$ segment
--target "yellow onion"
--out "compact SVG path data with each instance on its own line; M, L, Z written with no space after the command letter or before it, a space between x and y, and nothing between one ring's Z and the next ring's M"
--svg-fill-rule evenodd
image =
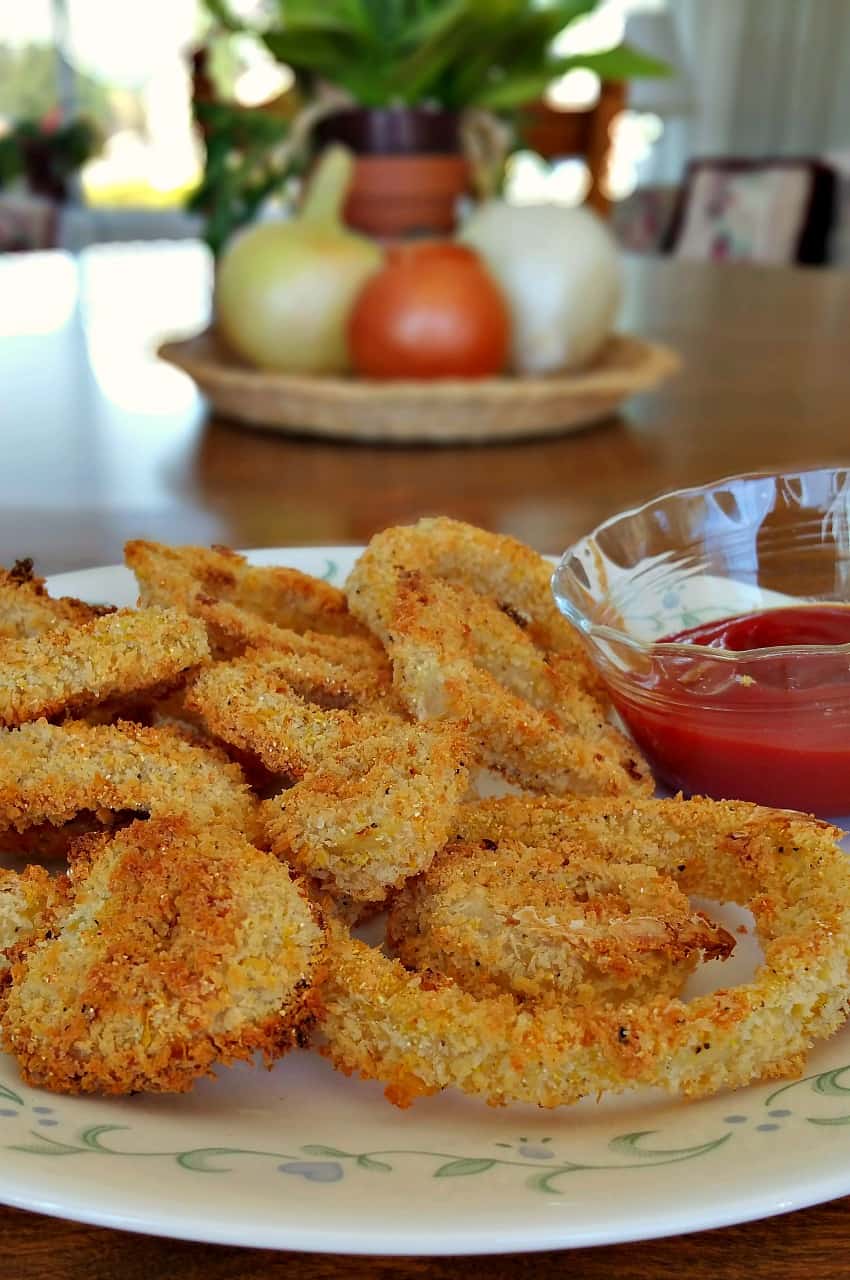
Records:
M365 280L379 267L383 255L377 245L343 227L340 214L354 164L352 154L342 147L331 147L323 153L299 216L290 220L258 224L240 235L225 251L218 269L215 294L216 327L227 344L244 359L260 367L287 373L338 374L349 368L346 329L350 309Z

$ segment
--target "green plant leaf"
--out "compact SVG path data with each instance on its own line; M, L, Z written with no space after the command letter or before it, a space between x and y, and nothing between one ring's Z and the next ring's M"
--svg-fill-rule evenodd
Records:
M500 1162L496 1159L474 1158L461 1158L449 1162L439 1167L432 1176L439 1178L476 1175L487 1171Z
M283 28L288 31L307 30L336 32L351 37L364 37L370 40L375 38L374 26L367 8L357 0L321 0L321 4L313 0L286 0L283 12Z
M263 41L277 59L288 64L296 73L311 72L339 84L343 83L350 70L350 59L357 56L357 42L339 37L339 33L329 33L323 30L287 29L264 32Z
M562 73L576 67L586 68L594 71L604 80L624 81L636 78L661 78L671 76L673 70L668 64L629 45L622 44L614 48L600 52L574 55L561 61Z
M206 9L219 25L229 32L238 33L246 31L246 24L232 10L226 0L204 0Z
M511 111L531 103L540 98L558 74L549 69L532 73L520 74L508 74L476 94L471 100L474 105L496 111Z
M596 0L565 0L539 9L531 9L522 2L517 7L518 11L506 20L502 18L494 22L491 13L489 22L476 39L467 56L460 60L453 72L451 95L459 106L476 100L488 86L503 83L506 77L520 79L545 73L550 61L549 49L555 37L576 17L596 7Z

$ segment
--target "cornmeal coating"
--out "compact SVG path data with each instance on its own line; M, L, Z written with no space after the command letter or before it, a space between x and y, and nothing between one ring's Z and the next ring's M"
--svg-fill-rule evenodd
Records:
M10 981L3 999L2 1043L15 1056L26 1083L60 1092L123 1094L139 1091L182 1092L217 1065L248 1059L259 1051L269 1063L303 1039L319 1004L315 983L321 972L325 948L323 932L307 899L284 866L230 830L197 830L177 819L136 822L116 835L84 837L77 846L63 901L52 912L46 930L11 952Z

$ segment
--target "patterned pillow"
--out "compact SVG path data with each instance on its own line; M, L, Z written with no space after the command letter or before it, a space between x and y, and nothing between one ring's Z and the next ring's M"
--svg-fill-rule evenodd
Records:
M690 164L667 246L679 258L696 260L743 261L771 264L803 263L820 264L827 260L829 235L833 222L836 182L833 168L809 159L767 159L763 160L701 159Z

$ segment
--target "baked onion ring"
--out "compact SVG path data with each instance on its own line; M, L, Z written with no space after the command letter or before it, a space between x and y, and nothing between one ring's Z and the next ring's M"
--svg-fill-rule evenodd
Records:
M77 713L114 698L171 689L183 680L188 672L210 656L205 631L199 622L173 609L120 610L70 628L56 628L30 638L0 640L0 725L9 727L62 713Z
M552 793L611 794L651 791L654 783L636 747L607 721L605 708L576 682L573 659L541 651L521 627L492 604L469 589L413 572L397 576L395 605L387 641L396 690L411 713L420 721L445 718L466 723L476 741L478 758L524 788Z
M7 869L0 869L0 979L4 978L9 966L8 952L10 948L30 940L43 926L47 914L56 901L62 882L52 877L42 866L29 866L21 874Z
M11 951L10 981L3 998L2 1041L30 1085L66 1092L184 1091L216 1064L251 1058L259 1050L269 1062L298 1042L317 1008L316 982L324 955L324 935L307 900L285 867L228 828L196 830L180 820L134 822L115 836L86 836L76 845L64 893L49 914L46 928Z
M0 732L0 827L20 831L47 821L59 827L82 811L131 811L158 816L184 817L197 826L219 827L246 833L249 839L258 834L257 802L243 778L241 770L215 748L202 748L174 729L142 727L131 723L92 726L78 720L53 725L43 720Z
M569 1008L550 1000L520 1002L509 995L477 998L440 975L414 974L351 936L332 919L329 979L324 991L326 1053L341 1070L385 1082L390 1100L402 1105L451 1085L500 1105L513 1100L553 1107L604 1091L653 1085L691 1097L799 1072L813 1040L830 1035L846 1019L850 997L850 866L836 842L841 832L813 819L742 803L635 800L543 801L512 799L471 806L466 830L507 830L538 841L564 834L588 848L656 866L687 890L750 907L765 956L752 981L685 1002L663 996L623 1007Z
M0 638L24 639L58 628L74 626L115 611L112 606L95 606L71 597L52 598L47 591L44 578L34 576L32 559L18 560L10 570L0 569Z
M178 607L206 623L212 642L227 656L265 644L290 650L296 644L291 633L311 632L332 637L366 639L366 630L350 615L344 593L326 582L291 568L253 566L242 556L226 547L173 547L137 539L125 545L125 560L136 576L140 588L142 604ZM339 645L335 649L342 660L351 646Z
M209 732L224 743L255 756L272 772L301 776L308 769L320 769L341 750L359 743L367 733L379 732L391 721L398 721L387 667L349 669L311 657L300 657L267 650L247 653L243 658L213 665L201 672L183 699L189 713L199 715Z
M588 855L576 844L556 843L537 849L512 840L476 844L447 846L423 874L407 883L392 900L385 931L391 951L410 969L439 971L478 996L506 992L529 998L551 997L578 1004L618 1002L662 994L677 995L700 959L726 958L735 946L731 934L691 908L689 901L672 880L652 867Z
M333 893L360 902L382 902L389 891L428 866L449 835L469 784L464 758L469 744L463 734L453 727L419 727L399 722L381 731L365 733L361 740L338 751L318 769L309 771L295 786L262 803L266 837L275 853L321 884L329 883Z
M532 631L535 642L544 649L573 655L589 686L600 687L572 628L557 610L551 591L552 564L532 549L508 536L495 534L447 517L423 518L414 525L392 527L374 536L350 573L345 590L351 612L386 644L395 607L394 599L398 572L413 570L470 588L494 601Z

